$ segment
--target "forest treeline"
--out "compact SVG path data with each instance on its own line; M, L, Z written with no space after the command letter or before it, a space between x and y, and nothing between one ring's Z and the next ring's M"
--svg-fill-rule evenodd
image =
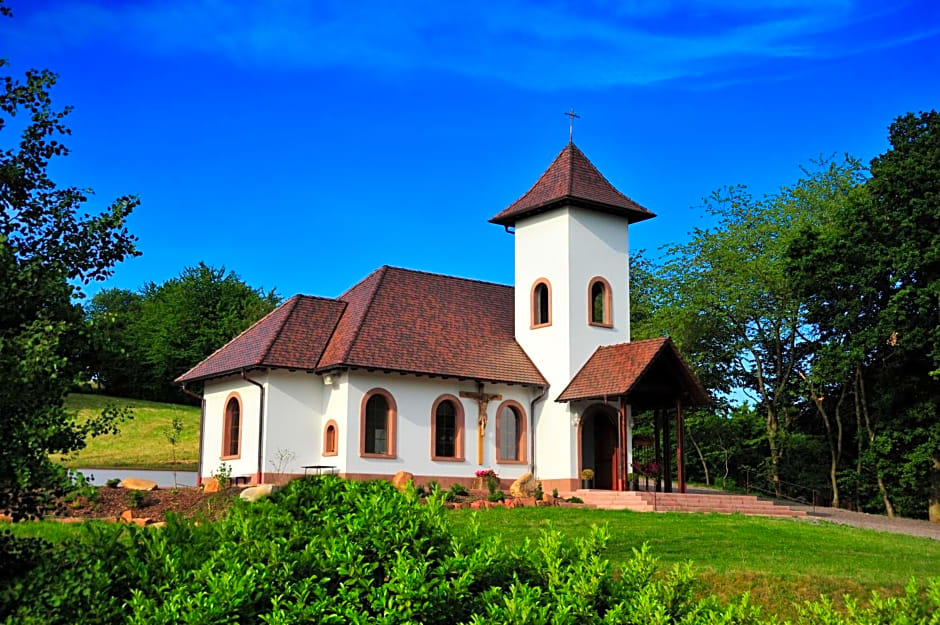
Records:
M149 282L136 291L116 288L102 290L92 297L85 309L91 342L86 357L86 367L83 383L110 395L151 400L192 403L194 399L182 393L173 380L229 341L280 304L280 296L273 289L268 291L250 286L234 272L201 263L197 266L184 268L179 275L160 284Z
M663 250L655 259L641 253L631 261L633 339L670 334L717 401L687 418L687 467L693 479L705 482L728 481L810 499L811 488L824 503L893 515L940 518L940 203L940 113L932 112L900 116L889 128L890 149L866 166L850 156L817 160L795 181L771 195L756 199L743 187L728 187L715 192L704 204L715 225L692 231L686 241Z

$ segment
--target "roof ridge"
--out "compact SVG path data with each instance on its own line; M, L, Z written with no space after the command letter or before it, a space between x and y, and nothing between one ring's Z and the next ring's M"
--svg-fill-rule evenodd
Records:
M368 317L371 308L386 276L389 268L386 264L367 276L371 276L380 271L382 271L375 286L356 326L353 333L353 338L349 343L344 353L340 362L344 362L348 361L353 348L359 339L360 330Z
M387 265L383 265L370 272L365 276L351 286L345 291L339 295L336 299L340 301L357 287L381 270L387 268Z
M186 376L199 367L199 365L213 357L241 337L254 328L259 325L281 308L300 296L295 294L273 309L223 345L215 350L198 363L177 377L174 381L178 380Z
M323 296L311 295L299 293L291 297L294 297L308 299L312 299L330 301L335 301L340 302L339 298L332 298Z
M504 284L491 281L452 275L416 269L386 265L383 265L384 268L392 270L414 273L470 282L487 285L496 286L512 289L514 289L513 285Z
M269 343L263 352L261 357L256 364L261 364L266 361L274 345L278 340L285 327L294 313L297 307L297 304L303 296L298 294L291 297L287 303L291 303L291 307L287 312L285 317Z
M575 151L584 155L571 140L566 148L566 149L571 148L568 160L568 174L567 195L571 198L573 195L574 165L574 155Z
M347 301L337 300L343 307L334 324L324 344L316 363L316 368L320 368L324 357L332 341L346 311L349 305Z
M619 190L616 186L611 183L607 178L593 162L579 148L578 151L585 160L609 187L616 193L630 202L639 206L639 204Z

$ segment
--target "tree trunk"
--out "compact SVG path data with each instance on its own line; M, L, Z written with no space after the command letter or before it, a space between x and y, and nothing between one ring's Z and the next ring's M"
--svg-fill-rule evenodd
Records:
M705 483L706 487L710 485L709 472L708 467L703 455L692 434L690 429L688 433L689 434L689 438L693 445L696 451L699 458L704 471Z
M778 424L776 416L771 408L767 407L767 423L768 441L770 452L772 479L774 486L776 496L781 498L782 492L779 470L780 452L777 442Z
M930 474L929 511L929 520L934 523L940 523L940 455L933 457L933 465Z
M860 401L870 445L874 443L875 437L867 405L867 396L865 391L861 368L857 367L856 379L860 397ZM888 495L880 469L878 469L876 460L876 471L877 484L884 503L887 516L892 519L895 515L893 505Z

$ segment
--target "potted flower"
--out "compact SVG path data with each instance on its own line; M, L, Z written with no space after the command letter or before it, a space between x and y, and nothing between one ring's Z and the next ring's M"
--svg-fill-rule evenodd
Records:
M474 489L479 490L487 489L492 493L499 487L499 478L495 471L491 469L487 469L485 470L477 470L475 473Z
M594 472L591 468L583 469L581 473L582 487L586 489L593 489L593 484Z

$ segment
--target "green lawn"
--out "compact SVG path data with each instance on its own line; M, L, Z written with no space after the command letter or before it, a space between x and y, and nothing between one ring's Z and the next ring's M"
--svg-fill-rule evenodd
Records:
M663 567L691 560L703 582L702 591L727 598L749 591L754 600L784 616L795 616L792 603L817 598L822 594L838 599L846 594L865 599L873 589L886 594L898 594L912 576L921 581L940 575L940 541L859 529L827 523L712 514L644 513L621 511L534 508L509 510L493 509L480 512L481 531L511 542L534 537L548 524L571 537L586 535L592 525L608 525L611 535L606 555L615 564L629 559L633 550L647 541ZM457 528L465 528L471 511L458 510L450 513Z
M70 467L159 469L172 467L172 449L162 433L172 422L174 417L179 417L183 423L182 441L177 445L178 468L182 470L195 470L198 462L199 430L200 411L198 407L88 394L71 394L66 401L66 408L79 412L80 417L87 417L98 413L110 404L129 407L133 410L134 418L121 425L119 434L103 436L90 440L87 447L76 455L64 458L65 463Z
M692 561L698 574L701 595L714 594L725 600L749 591L753 601L781 617L792 619L798 614L793 604L827 595L839 605L846 594L865 601L873 590L889 595L900 594L911 576L923 582L928 578L940 576L940 541L865 530L821 522L706 514L665 514L558 508L486 509L478 513L482 533L513 543L534 537L549 524L569 537L585 536L593 525L608 525L611 535L605 555L617 566L631 557L633 549L648 541L663 571L676 563ZM80 526L49 521L5 525L20 536L39 536L56 542L81 530ZM457 532L467 531L471 510L455 510L448 514Z

